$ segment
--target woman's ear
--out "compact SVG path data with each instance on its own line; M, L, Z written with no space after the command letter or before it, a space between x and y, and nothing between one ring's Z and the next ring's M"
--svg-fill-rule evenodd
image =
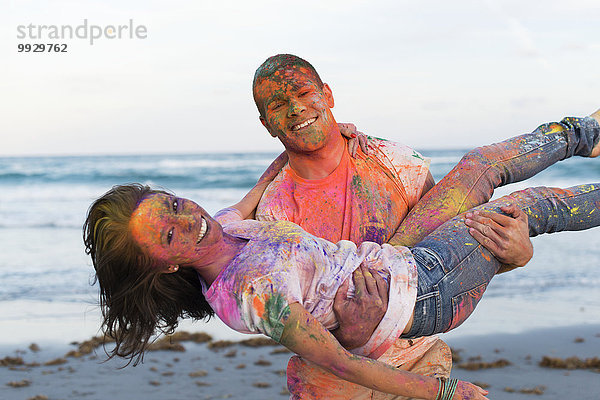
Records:
M174 273L178 271L179 267L178 265L169 265L167 269L166 273Z

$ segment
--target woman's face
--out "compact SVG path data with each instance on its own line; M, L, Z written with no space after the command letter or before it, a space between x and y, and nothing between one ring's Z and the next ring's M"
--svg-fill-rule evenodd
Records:
M206 249L222 239L222 230L220 225L203 209L192 201L174 196L160 193L147 196L133 212L129 227L131 234L140 247L152 257L160 261L171 264L193 264L201 260L206 253Z

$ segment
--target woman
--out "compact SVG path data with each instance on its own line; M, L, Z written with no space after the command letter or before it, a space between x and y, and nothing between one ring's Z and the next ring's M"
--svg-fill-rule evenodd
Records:
M85 244L94 264L101 289L101 303L106 331L117 343L113 355L139 358L157 328L164 332L173 331L179 317L205 318L215 313L232 327L243 332L261 332L342 378L384 392L426 399L483 399L486 391L466 382L444 381L405 372L367 358L352 354L342 348L326 328L335 327L330 305L337 288L362 264L379 273L375 279L389 279L390 295L388 312L370 341L356 353L377 356L399 333L408 338L451 330L468 318L500 263L476 246L460 216L447 222L412 249L365 242L358 248L350 242L331 243L308 234L295 225L287 222L263 223L245 220L253 211L268 180L263 177L257 186L238 204L217 214L214 219L193 202L137 185L115 187L91 206L85 226ZM600 184L580 186L565 190L541 188L525 190L484 205L475 210L496 210L512 201L528 215L531 234L588 228L600 225ZM417 293L425 293L434 284L440 285L441 313L431 319L415 301ZM452 280L470 286L457 295ZM453 277L446 282L440 282L439 274Z

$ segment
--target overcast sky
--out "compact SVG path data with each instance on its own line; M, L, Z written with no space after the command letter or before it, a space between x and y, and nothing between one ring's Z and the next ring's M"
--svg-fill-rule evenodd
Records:
M251 96L251 82L254 71L269 55L288 52L310 60L333 91L336 102L333 112L338 122L354 122L366 133L397 140L417 148L472 147L530 131L540 123L570 115L587 115L600 107L600 1L596 0L367 1L339 0L300 1L182 1L0 0L0 155L120 153L196 153L222 151L277 151L282 146L263 129ZM18 25L82 25L85 19L97 26L133 24L147 27L146 39L98 39L92 46L87 39L46 40L42 42L68 43L68 53L48 54L17 53L17 45L43 41L17 38Z

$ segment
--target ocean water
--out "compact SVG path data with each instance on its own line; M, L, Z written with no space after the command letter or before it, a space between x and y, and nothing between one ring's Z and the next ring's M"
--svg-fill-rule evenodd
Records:
M267 153L245 154L37 157L0 157L0 327L0 344L26 341L79 340L98 331L99 311L96 305L98 289L93 283L93 267L84 252L81 229L86 211L91 202L115 184L139 182L166 189L194 200L212 213L239 200L252 185L276 155ZM460 330L470 334L503 331L513 332L532 327L587 323L600 323L600 228L589 231L548 235L534 239L535 259L525 268L495 278L476 312ZM497 196L526 187L539 185L565 187L583 183L600 181L600 159L575 158L557 164L528 181L499 189ZM431 169L437 182L460 158L465 151L421 151L432 159ZM208 327L196 323L193 329L210 331L218 336L227 337L232 334L219 324Z

